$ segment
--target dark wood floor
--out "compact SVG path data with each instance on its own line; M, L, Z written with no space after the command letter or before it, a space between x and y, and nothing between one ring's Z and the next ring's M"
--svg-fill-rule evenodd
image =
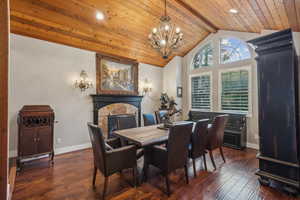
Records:
M228 162L223 163L218 151L214 152L216 161L218 167L216 171L213 170L210 160L208 160L208 171L204 171L201 160L197 161L198 176L194 179L192 167L189 170L190 184L186 185L185 183L183 170L179 170L171 176L171 187L173 194L169 199L182 199L186 200L195 199L211 200L215 199L220 200L245 200L249 199L254 200L260 199L269 200L281 200L285 199L289 200L296 199L288 196L277 190L266 187L260 186L254 173L258 164L255 158L257 151L249 149L245 151L240 151L227 148L223 148ZM90 149L57 156L55 158L55 165L50 168L46 159L40 161L27 164L21 173L17 178L13 198L13 200L64 200L101 199L101 193L103 185L103 177L98 173L95 190L93 190L91 184L92 180L93 162L92 152ZM149 181L134 189L127 183L131 181L131 171L124 172L122 176L118 174L111 176L109 183L109 187L107 199L121 200L125 199L129 200L134 199L149 199L153 200L160 199L168 199L164 193L165 183L163 178L156 169L151 168Z

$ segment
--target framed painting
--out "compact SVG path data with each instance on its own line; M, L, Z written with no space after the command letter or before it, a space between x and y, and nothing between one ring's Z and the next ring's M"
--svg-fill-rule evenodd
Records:
M96 74L97 72L96 81L96 86L97 94L104 94L127 95L138 95L138 63L133 60L129 60L121 58L106 56L101 55L96 53Z

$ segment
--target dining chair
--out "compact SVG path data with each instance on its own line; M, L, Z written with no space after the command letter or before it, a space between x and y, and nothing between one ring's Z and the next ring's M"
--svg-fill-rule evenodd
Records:
M116 138L105 140L101 129L92 123L88 123L88 128L93 150L94 160L94 168L92 184L94 188L95 186L96 177L98 169L102 173L105 178L103 192L102 196L104 200L107 190L108 180L109 176L124 169L132 168L133 170L134 185L136 185L137 175L137 170L136 147L133 145L121 147L120 140Z
M116 126L117 130L119 130L132 128L136 128L137 126L136 115L134 114L123 114L125 115L120 115L116 117L117 127Z
M226 162L223 151L222 147L223 145L224 132L225 126L227 122L229 115L219 115L217 116L216 116L211 126L208 130L207 147L208 152L209 150L209 154L214 168L216 171L216 166L213 155L212 151L216 149L220 149L220 153L224 162Z
M164 119L164 116L169 112L166 110L158 110L160 111L155 111L156 120L157 124L163 123Z
M148 114L143 114L144 126L146 126L155 125L156 123L155 117L154 114L150 113L146 113Z
M173 126L169 130L169 134L168 143L167 147L160 146L156 145L145 148L144 165L144 172L145 180L147 180L147 173L150 164L162 170L162 174L165 176L166 180L167 191L167 195L170 196L169 174L177 169L181 168L185 169L186 182L189 183L188 174L188 166L187 168L188 160L188 148L190 141L193 127L193 123L189 122Z
M191 144L189 150L189 158L191 158L193 163L194 176L197 177L195 161L197 158L203 157L204 167L205 165L205 170L207 170L206 157L206 149L207 143L206 145L207 138L207 134L209 119L203 119L196 122L194 130L191 137Z

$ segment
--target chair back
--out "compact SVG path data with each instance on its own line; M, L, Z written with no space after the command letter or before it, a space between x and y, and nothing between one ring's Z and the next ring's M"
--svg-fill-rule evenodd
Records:
M212 150L221 147L223 144L224 133L225 127L226 124L228 119L228 115L219 115L217 116L216 116L213 122L212 126L209 130L208 135L208 142L207 140L208 146L206 147L210 150Z
M137 126L136 115L134 114L123 114L125 115L120 115L116 117L117 130L127 129L132 128L136 128Z
M197 158L201 156L205 153L205 151L207 144L206 145L207 137L207 129L209 121L209 119L201 119L203 120L198 120L195 125L195 127L192 135L191 140L192 145L191 154L193 158Z
M163 117L169 112L166 110L158 110L160 111L155 111L156 120L157 124L163 123Z
M182 168L187 163L188 155L188 147L190 143L191 136L193 127L193 123L189 122L185 123L184 123L176 125L170 128L169 132L169 136L167 148L168 154L167 169L169 172L179 168Z
M88 125L89 134L92 145L94 158L94 163L97 168L104 174L105 174L105 157L106 153L105 148L105 143L103 135L101 128L91 123L86 124Z
M154 115L151 113L146 113L148 114L143 114L144 126L146 126L155 125L156 123Z

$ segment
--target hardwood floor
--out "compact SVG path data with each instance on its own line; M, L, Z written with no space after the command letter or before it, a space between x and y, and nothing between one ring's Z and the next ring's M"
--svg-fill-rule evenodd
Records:
M245 200L249 199L254 200L260 199L269 200L291 200L296 199L285 194L277 190L268 187L260 186L254 173L258 164L255 150L249 149L242 151L224 148L226 163L223 163L222 159L218 151L214 152L217 168L214 172L210 161L208 159L208 171L205 172L201 160L197 160L197 178L194 178L192 165L190 165L189 172L190 184L186 186L183 170L179 170L170 176L170 182L172 194L169 199L196 199L211 200L215 199L222 200ZM13 200L63 200L100 199L104 181L103 177L98 172L96 183L96 189L93 191L92 184L93 160L92 151L90 149L57 156L56 155L54 167L50 167L47 159L37 162L29 163L24 166L24 170L17 176ZM168 199L164 192L165 190L165 182L163 177L159 175L159 171L153 168L151 168L148 182L136 188L129 186L132 181L131 171L125 171L122 175L116 174L110 177L109 181L108 194L106 199L121 200L125 199L129 200L134 199L149 199L153 200L162 199Z

